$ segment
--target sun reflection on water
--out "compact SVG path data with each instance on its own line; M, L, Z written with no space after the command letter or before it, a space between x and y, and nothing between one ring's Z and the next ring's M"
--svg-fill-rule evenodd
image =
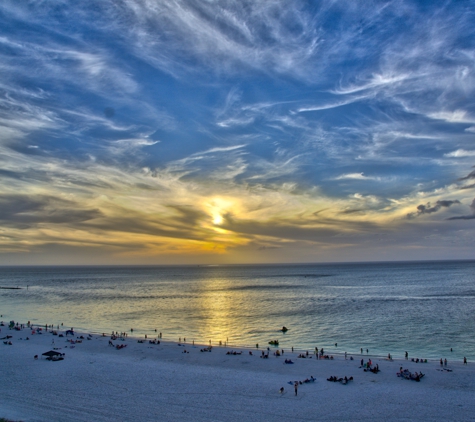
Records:
M232 284L231 280L224 279L216 283L216 280L210 280L202 283L202 293L199 298L200 304L199 304L203 318L203 324L200 328L200 337L205 338L209 338L213 344L232 342L235 333L241 332L246 328L241 325L242 320L239 315L242 310L242 304L246 302L246 293L241 291L230 291L229 288Z

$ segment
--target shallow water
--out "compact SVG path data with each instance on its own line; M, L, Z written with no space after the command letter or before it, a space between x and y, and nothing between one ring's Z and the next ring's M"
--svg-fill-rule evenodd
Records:
M4 321L16 320L43 325L52 324L97 332L128 331L133 327L135 335L155 336L155 328L166 339L177 341L180 337L204 343L220 341L238 345L265 346L269 340L278 339L282 349L295 348L305 350L324 347L328 353L360 354L360 347L374 355L402 357L407 349L411 357L460 359L464 356L475 359L475 261L461 262L441 262L258 266L142 267L0 267L0 287L23 287L17 290L0 289L0 310ZM290 329L285 334L278 330L284 325Z

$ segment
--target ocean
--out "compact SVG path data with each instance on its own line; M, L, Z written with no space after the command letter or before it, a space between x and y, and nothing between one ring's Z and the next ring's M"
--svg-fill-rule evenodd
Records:
M347 353L356 357L368 350L369 355L403 357L406 350L410 357L433 359L475 359L475 261L446 261L442 262L355 263L343 264L150 267L141 266L47 267L0 267L0 319L7 323L11 320L41 325L50 324L96 333L127 332L139 337L155 338L161 332L164 340L194 342L217 345L220 341L238 347L268 347L268 341L278 340L280 349L312 350L323 347L327 354ZM286 333L279 331L284 325L289 329Z

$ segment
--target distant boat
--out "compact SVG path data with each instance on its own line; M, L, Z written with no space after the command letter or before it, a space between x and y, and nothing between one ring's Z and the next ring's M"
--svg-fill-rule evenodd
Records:
M279 341L277 340L272 340L267 343L270 345L278 346L279 345Z
M280 331L284 332L284 333L288 331L288 328L284 326L283 326L281 330Z

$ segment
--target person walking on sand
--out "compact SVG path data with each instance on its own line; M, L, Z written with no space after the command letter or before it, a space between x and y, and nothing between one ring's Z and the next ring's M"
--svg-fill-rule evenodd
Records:
M294 384L295 397L296 395L297 397L298 391L298 383L297 380Z

